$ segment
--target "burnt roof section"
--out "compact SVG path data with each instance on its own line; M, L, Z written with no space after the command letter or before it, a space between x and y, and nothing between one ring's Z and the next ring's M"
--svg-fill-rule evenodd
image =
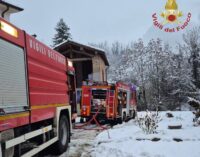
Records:
M55 50L61 53L67 50L69 50L75 48L80 49L78 50L84 49L85 52L90 54L95 55L97 54L101 56L101 57L104 61L106 66L109 66L109 63L104 50L102 50L102 49L87 45L82 44L71 40L66 40L68 41L65 41L62 43L55 46L54 49Z
M0 0L0 5L6 7L12 8L15 12L19 12L24 10L24 9L17 6L9 3L2 0Z

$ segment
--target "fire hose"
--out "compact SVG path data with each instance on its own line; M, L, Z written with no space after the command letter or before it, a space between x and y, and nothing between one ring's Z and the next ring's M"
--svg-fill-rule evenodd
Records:
M77 129L92 130L107 130L108 128L100 124L97 119L96 119L101 109L101 106L100 106L97 111L88 122L87 122L82 125L78 125L78 127L76 124L74 128ZM96 128L84 128L89 125L90 125L93 120L97 126Z

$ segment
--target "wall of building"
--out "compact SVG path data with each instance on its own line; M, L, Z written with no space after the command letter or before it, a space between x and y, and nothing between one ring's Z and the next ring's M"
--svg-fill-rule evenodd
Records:
M102 58L98 55L94 56L96 57L93 57L92 61L93 65L93 80L96 81L106 81L107 76L105 75L107 75L106 72L106 66Z

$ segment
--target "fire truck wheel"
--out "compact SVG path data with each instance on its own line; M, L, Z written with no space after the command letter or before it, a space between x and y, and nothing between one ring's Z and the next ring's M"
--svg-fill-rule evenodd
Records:
M86 122L91 121L89 120L93 117L87 117L86 120Z
M133 114L132 118L135 119L136 115L136 111L134 110L133 109Z
M123 121L122 117L118 117L120 118L117 118L117 122L118 124L122 124L123 122Z
M11 130L7 130L7 131L1 133L1 139L2 141L6 141L14 138L14 131L12 128ZM5 157L13 157L14 155L14 147L13 147L11 148L10 148L6 150L2 150L2 156Z
M126 121L127 117L125 111L123 114L123 121Z
M80 119L80 123L84 123L84 118L81 117Z
M59 134L57 143L55 145L56 154L58 154L58 155L63 153L67 150L69 141L69 136L70 136L69 132L70 128L69 130L69 124L68 120L66 116L62 115L59 122Z
M3 156L2 151L2 146L0 144L0 156Z

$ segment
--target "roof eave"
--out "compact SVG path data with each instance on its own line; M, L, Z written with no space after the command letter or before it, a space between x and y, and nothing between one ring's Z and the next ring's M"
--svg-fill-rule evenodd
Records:
M58 45L54 47L54 50L58 50L57 51L61 48L67 44L71 44L82 47L95 51L100 55L101 55L104 61L106 66L109 66L109 63L107 58L106 55L105 51L98 49L96 49L87 45L82 44L71 40L67 40Z
M9 3L4 1L0 0L0 4L5 5L3 6L8 6L15 10L17 11L15 12L19 12L24 10L24 9Z

